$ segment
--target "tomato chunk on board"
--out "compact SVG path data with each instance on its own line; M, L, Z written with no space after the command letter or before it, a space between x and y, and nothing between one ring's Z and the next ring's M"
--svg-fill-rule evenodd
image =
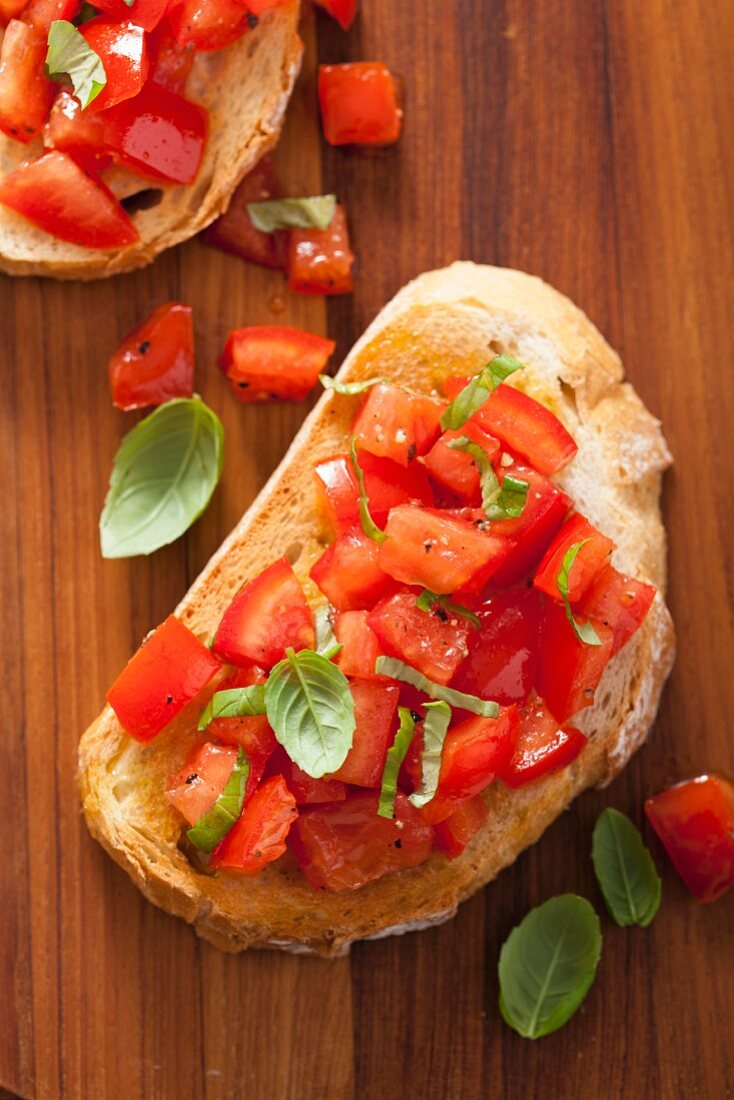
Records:
M444 432L438 439L424 459L425 465L431 475L444 487L456 495L463 503L477 507L481 502L480 473L475 460L470 454L450 447L450 443L464 436L480 446L490 462L496 458L500 450L499 442L488 434L478 425L470 421L463 428Z
M342 29L346 31L350 28L356 17L357 12L358 0L316 0L316 2L338 22Z
M245 804L239 819L213 851L209 863L210 867L248 876L256 875L269 863L279 858L286 849L286 839L298 813L295 799L282 775L264 781Z
M352 747L342 765L333 776L346 783L366 787L379 787L387 753L393 737L400 690L399 685L355 680L349 685L354 700L356 725Z
M295 649L313 648L315 641L313 615L300 585L287 558L283 557L268 567L240 590L224 614L217 631L212 649L222 660L235 664L258 663L268 669L283 658L288 647Z
M100 92L85 109L91 113L99 112L137 95L142 89L148 74L147 48L144 29L131 22L120 22L107 16L97 16L82 25L79 30L91 48L95 51L102 61L107 79L106 83Z
M197 176L205 148L208 128L208 114L204 108L151 81L136 95L104 111L104 144L117 161L137 174L150 179L183 184L191 183Z
M586 736L574 727L561 727L541 699L535 699L527 704L520 713L520 727L514 751L511 758L498 772L498 776L508 787L517 788L569 765L580 753L588 741Z
M469 842L478 831L487 818L489 811L487 804L480 794L458 806L449 817L435 826L435 847L442 851L452 859L457 858L464 850Z
M401 791L396 794L394 820L377 816L378 795L366 792L350 796L347 801L302 811L290 835L290 845L306 877L315 889L343 890L354 889L390 873L418 865L429 856L433 839L433 829L421 817Z
M350 293L353 289L351 270L355 259L351 247L345 207L338 205L330 226L325 229L291 229L288 235L287 267L290 289L297 292L330 295Z
M371 515L377 525L382 526L390 510L400 504L413 502L432 507L434 502L428 478L420 465L412 463L405 467L388 459L375 456L363 450L359 455L359 463L363 474ZM318 509L328 529L336 536L360 524L359 487L350 455L346 454L327 459L316 464L314 471Z
M336 617L334 625L334 634L342 648L334 661L346 676L367 679L384 679L375 675L374 671L376 662L381 653L378 637L369 625L369 613L364 610L341 612Z
M539 653L541 607L540 596L534 590L521 588L492 595L474 609L481 622L481 629L470 631L468 638L469 654L458 670L451 685L463 692L506 705L514 703L523 705L529 697L535 682Z
M427 613L416 606L417 592L403 591L380 602L369 615L368 622L385 652L416 668L430 679L442 684L448 684L467 653L467 638L472 626L465 617L450 615L438 604Z
M121 343L109 361L108 368L113 404L120 409L129 410L160 404L175 397L189 397L193 394L194 354L192 307L176 302L162 304L140 325L130 332Z
M562 606L552 601L547 601L542 613L540 653L535 687L557 721L562 725L574 714L593 703L595 690L612 653L614 638L614 630L597 621L590 620L601 642L598 646L588 645L577 638Z
M605 568L615 544L595 528L581 515L576 513L561 528L546 552L539 566L534 579L534 586L556 601L561 601L562 597L558 587L558 574L562 567L564 557L573 544L583 542L570 570L568 581L568 597L571 604L577 603L584 595L601 571Z
M380 600L396 591L400 585L381 568L378 544L364 533L360 527L356 527L339 536L315 563L309 575L338 611L369 609Z
M284 326L258 326L235 330L230 334L220 359L220 366L228 378L235 396L244 403L277 400L302 401L317 382L335 348L335 343L320 336Z
M648 799L645 804L646 815L687 887L699 901L710 904L734 886L734 785L715 775L703 775L694 779L682 782Z
M41 132L53 101L55 86L46 76L44 67L47 48L46 35L44 31L19 20L12 19L5 30L0 51L0 129L8 136L27 145Z
M599 620L614 631L613 655L623 647L643 622L656 594L654 586L622 574L611 565L607 565L588 589L579 606L580 614Z
M109 689L106 698L126 732L138 741L148 742L160 733L205 686L220 668L219 660L175 616L169 616L144 642Z
M379 62L356 62L344 64L319 66L318 90L324 136L328 143L335 146L344 145L386 146L396 143L401 135L403 113L399 105L399 90L395 80L387 66Z
M245 260L283 271L286 267L287 231L265 233L255 228L247 208L249 203L265 201L282 197L282 190L270 157L266 155L242 181L232 196L228 209L203 232L201 239L207 244L245 259Z
M444 407L442 403L429 397L414 395L389 383L379 383L370 389L353 425L358 447L379 456L391 459L403 466L408 466L412 460L428 451L440 434L440 420Z
M217 745L208 742L193 749L180 772L169 777L165 793L167 799L182 815L190 825L194 824L211 809L228 782L238 755L238 750L232 747Z

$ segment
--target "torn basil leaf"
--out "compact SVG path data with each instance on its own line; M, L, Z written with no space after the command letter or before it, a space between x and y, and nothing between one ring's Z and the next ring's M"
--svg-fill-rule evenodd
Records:
M336 209L336 196L332 194L319 196L277 199L248 203L247 208L251 220L256 229L268 233L280 230L296 228L326 230L332 222Z
M82 108L86 108L99 94L107 83L107 76L101 58L72 23L65 20L56 20L51 23L48 35L48 47L46 57L46 70L50 79L57 81L67 76L71 81L74 94L78 99Z

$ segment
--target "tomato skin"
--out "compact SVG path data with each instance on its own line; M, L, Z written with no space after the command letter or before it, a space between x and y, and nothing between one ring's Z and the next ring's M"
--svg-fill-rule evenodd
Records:
M348 31L355 19L357 12L358 0L316 0L317 4L332 16L339 24L344 31Z
M94 6L121 22L129 20L134 24L141 27L147 32L153 31L160 23L166 11L168 4L168 0L135 0L131 6L127 6L124 0L99 0Z
M28 145L41 131L51 108L56 86L45 76L44 66L47 49L46 36L43 31L20 20L11 19L5 31L0 52L0 130L13 139Z
M288 248L287 265L290 289L297 292L330 295L350 293L353 289L351 269L355 258L351 248L345 207L339 204L336 209L332 222L326 229L291 229L288 235Z
M131 22L120 23L115 19L105 16L98 16L83 24L79 29L81 34L102 60L107 78L107 82L99 93L85 109L91 113L96 113L137 95L141 91L148 74L147 48L144 29Z
M265 715L239 717L215 718L208 727L208 734L224 744L238 746L244 750L250 763L250 773L245 797L249 797L261 779L267 765L278 747L278 743ZM255 664L247 667L238 669L218 686L217 690L221 691L266 683L267 677L265 670Z
M379 383L370 389L354 421L353 430L359 448L378 456L391 459L406 468L418 455L424 455L433 445L440 433L440 418L445 406L440 402L429 397L413 395L389 383Z
M655 597L656 590L654 586L622 574L611 565L607 565L600 573L587 591L579 605L580 614L599 620L614 630L613 656L623 647L643 622Z
M392 741L396 727L395 722L400 690L396 684L354 680L349 684L354 701L356 726L352 747L341 767L334 773L334 777L346 783L364 787L380 787L387 751Z
M584 542L575 559L569 575L568 597L571 604L578 603L607 564L615 544L595 528L581 515L576 513L562 526L540 562L533 582L535 587L556 601L563 601L556 582L565 555L572 545L579 542Z
M574 727L560 727L542 700L536 699L528 703L520 712L520 727L515 749L511 758L498 772L498 777L510 788L517 788L567 766L574 761L587 743L587 737Z
M358 62L336 65L320 65L318 75L318 91L324 137L333 146L352 145L387 146L398 142L402 127L402 114L396 82L387 66L378 62Z
M467 653L467 635L472 628L466 617L450 616L438 604L427 613L416 607L417 593L407 590L381 601L369 614L368 623L385 652L416 668L429 678L441 684L448 684Z
M107 692L106 698L126 732L138 741L148 742L158 735L205 686L220 668L219 660L174 616L169 616L141 645Z
M196 177L204 154L208 129L208 113L204 108L153 82L148 82L138 94L104 111L104 138L106 146L120 164L129 168L137 175L150 179L183 184L191 183Z
M257 875L265 865L279 858L286 849L286 839L298 814L295 798L288 788L282 775L264 781L245 804L240 818L213 851L210 858L209 867L247 876Z
M489 810L487 804L480 794L458 806L451 815L435 826L435 847L444 852L451 859L455 859L463 852L469 842L478 831L488 816Z
M300 815L290 835L290 845L307 879L315 889L341 890L356 889L387 874L423 863L430 853L434 830L424 821L402 793L398 792L395 803L395 819L377 817L378 795L366 792L349 796L345 802L305 810Z
M41 32L46 40L52 22L59 20L74 21L82 6L82 0L32 0L23 8L23 20Z
M169 21L165 17L148 37L149 67L149 80L174 93L183 94L194 62L196 51L192 43L179 43L174 34Z
M228 782L238 755L237 748L217 745L207 742L193 750L180 772L169 777L165 793L166 798L182 815L190 825L194 825L201 817L211 809Z
M248 261L279 270L286 270L287 231L265 233L255 228L247 208L248 204L282 197L282 190L270 157L266 154L240 183L232 196L228 209L203 232L201 239L208 245L241 257Z
M506 705L514 703L522 705L527 701L534 686L539 656L541 609L540 597L531 589L522 588L494 594L473 609L481 621L481 629L469 631L468 640L469 654L457 671L451 685L458 690Z
M338 611L362 610L371 608L381 599L397 591L399 584L380 567L379 545L364 533L360 527L355 527L341 535L328 548L315 563L309 575Z
M220 358L220 366L229 379L235 396L244 403L277 400L302 401L317 382L335 348L335 343L320 336L284 326L258 326L234 330L230 335Z
M198 51L210 51L222 49L238 40L249 28L248 11L245 5L237 0L184 0L178 4L172 4L168 11L167 16L176 39L181 45L192 44Z
M429 481L422 467L415 462L405 467L388 459L378 457L364 450L359 455L359 462L364 478L371 515L377 525L382 527L390 510L397 505L412 502L430 506L434 503ZM327 528L336 536L360 524L359 488L350 455L346 454L327 459L316 464L314 471L318 509Z
M113 403L116 407L127 411L152 405L159 405L172 398L189 397L193 394L194 356L192 308L176 301L158 306L144 322L128 334L118 347L109 361L108 368Z
M272 564L245 585L238 593L224 614L216 634L212 651L224 661L237 665L256 663L269 669L284 657L286 648L291 647L296 650L315 647L315 634L313 616L302 589L287 558L283 557Z
M374 673L375 664L381 652L377 636L369 624L369 613L363 610L341 612L335 617L334 630L337 641L343 646L336 658L336 663L346 676L364 679L384 679Z
M541 626L540 655L536 678L536 689L557 721L562 725L574 714L593 703L595 690L612 653L615 632L597 620L590 620L600 639L601 646L589 646L577 638L567 618L564 607L550 600L543 607Z
M470 454L450 448L449 443L465 436L484 450L490 462L497 457L499 450L499 442L488 434L478 425L469 420L462 429L445 431L439 438L425 457L424 462L429 473L445 488L451 491L464 503L474 506L479 506L481 502L480 476L476 462Z
M571 508L571 500L560 488L531 468L515 462L511 467L504 467L500 473L500 482L508 474L528 482L529 486L525 507L519 517L500 521L493 525L494 533L508 539L512 545L505 559L493 575L493 584L500 586L508 586L524 579L535 570L549 545Z
M67 153L84 168L93 172L101 171L111 163L111 157L104 147L104 122L102 116L83 112L79 101L64 88L60 88L56 96L43 132L44 146L48 149L58 149Z
M734 786L717 775L704 775L678 784L646 800L644 811L685 885L701 903L709 904L719 898L734 885Z

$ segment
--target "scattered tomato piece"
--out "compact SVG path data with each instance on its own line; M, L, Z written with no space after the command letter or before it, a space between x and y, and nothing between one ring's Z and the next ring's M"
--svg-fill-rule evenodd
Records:
M196 747L189 756L186 763L179 773L169 777L165 793L166 797L190 825L194 825L206 813L210 810L224 789L230 777L238 755L237 748L216 745L208 742Z
M435 846L453 859L457 858L464 850L469 842L478 831L487 818L489 811L486 801L480 794L458 806L450 816L435 826Z
M292 328L280 326L259 326L235 330L230 334L220 359L220 365L230 381L233 391L239 400L246 403L274 400L302 401L317 382L335 348L335 343L320 336Z
M451 684L458 690L506 705L513 703L522 705L527 701L534 686L539 654L541 603L538 593L531 589L521 588L492 595L473 608L481 622L481 627L470 631L468 637L469 654L458 670Z
M614 634L610 628L595 620L590 620L601 642L599 646L588 645L578 638L568 620L564 607L550 600L545 605L542 615L540 650L536 686L538 693L545 701L556 720L562 725L574 714L593 703L595 690L612 653Z
M288 253L287 264L290 289L299 292L332 295L350 293L353 289L351 270L354 260L354 255L351 249L345 207L338 205L330 225L326 230L310 229L291 229L288 235Z
M356 527L339 536L316 561L309 575L338 611L358 610L371 608L381 599L397 591L399 584L380 566L380 553L378 544L364 533L360 527Z
M55 85L46 77L44 68L47 49L46 35L43 31L22 21L12 19L5 30L0 51L0 129L8 136L25 144L33 140L41 131L48 115L54 97Z
M541 699L535 699L527 704L520 713L520 727L514 752L510 760L498 772L499 777L508 787L517 788L567 766L574 761L587 743L587 737L573 726L561 727Z
M332 16L339 24L343 30L348 31L356 18L358 4L358 0L316 0L316 3Z
M331 145L389 146L397 142L401 134L403 113L399 105L399 91L395 79L386 65L379 62L357 62L337 65L320 65L318 77L318 90L324 136Z
M108 80L99 93L85 109L91 113L96 113L137 95L142 89L148 74L147 48L144 29L130 22L121 23L107 16L97 16L82 25L78 30L101 59Z
M159 405L175 397L190 397L193 393L194 355L192 307L174 301L157 307L149 317L126 336L109 361L108 370L114 406L127 411L152 405Z
M283 777L277 776L264 781L245 804L240 818L213 851L210 860L210 867L249 876L259 874L265 865L277 859L286 849L286 839L298 813L294 796L289 790Z
M467 653L467 637L470 630L474 629L466 618L449 615L438 603L427 613L416 606L417 591L405 590L378 603L369 615L368 624L375 633L384 652L416 668L430 679L443 684L448 684Z
M284 231L265 233L255 228L247 208L248 204L282 197L282 190L271 159L266 154L239 185L232 196L228 209L202 233L202 240L207 244L238 256L248 261L281 270L286 270L286 254L288 233Z

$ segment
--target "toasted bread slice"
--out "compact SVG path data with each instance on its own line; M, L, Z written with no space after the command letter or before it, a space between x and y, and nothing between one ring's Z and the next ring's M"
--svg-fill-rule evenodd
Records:
M620 361L585 315L572 303L538 279L516 271L460 263L422 276L402 290L369 327L339 371L342 381L381 376L429 393L448 375L477 372L495 352L506 350L527 364L518 384L553 409L573 434L579 446L578 455L558 479L584 513L619 545L613 560L621 570L652 581L660 590L642 627L606 669L593 705L577 721L591 739L572 766L513 792L496 783L486 792L491 808L486 823L459 858L450 862L437 854L415 869L398 872L350 893L314 892L288 854L251 879L197 872L179 848L184 823L162 796L167 775L179 769L196 738L195 721L199 703L147 747L128 738L108 706L84 734L79 750L79 779L84 811L91 832L154 903L192 923L199 934L227 951L263 946L334 957L345 952L353 941L422 927L451 918L459 904L516 859L584 787L607 784L642 743L653 720L674 655L674 630L663 599L666 547L659 511L660 479L671 459L659 425L623 378ZM314 512L311 468L316 459L343 449L359 398L325 394L309 416L276 473L177 608L177 615L202 638L210 635L239 587L279 555L287 554L302 580L323 547Z
M131 217L141 237L135 244L113 251L92 250L58 240L0 205L0 270L14 275L43 275L63 279L90 280L140 268L151 262L160 252L193 236L224 211L237 184L277 141L289 98L300 67L302 45L297 32L300 0L292 0L265 13L256 28L227 49L197 54L185 94L209 110L210 131L204 156L196 181L187 186L169 186L148 182L121 170L104 174L108 184L121 199L138 193L140 207ZM0 134L0 178L10 173L26 158L41 154L40 141L28 147Z

